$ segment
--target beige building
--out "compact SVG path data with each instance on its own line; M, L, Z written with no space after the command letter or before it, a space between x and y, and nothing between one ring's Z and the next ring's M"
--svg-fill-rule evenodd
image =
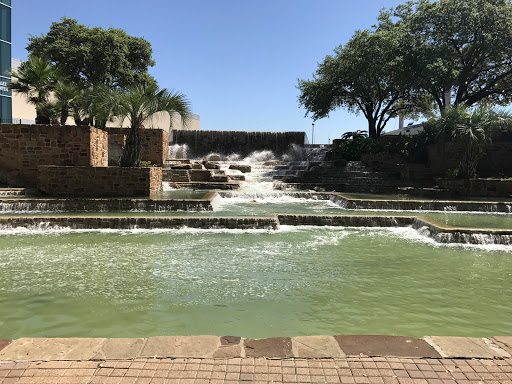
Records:
M28 103L26 97L23 95L13 91L12 94L12 118L13 122L23 124L34 124L35 122L36 114L35 105ZM168 131L170 126L169 115L165 111L157 114L145 124L146 128L160 128ZM200 116L193 113L187 125L183 125L179 116L173 116L172 129L199 130L200 128ZM117 121L109 123L108 126L115 127L127 127L129 122L125 120L122 125ZM17 59L12 59L11 64L12 70L16 69L21 65L22 61ZM75 125L75 124L72 118L68 118L67 123L69 125Z

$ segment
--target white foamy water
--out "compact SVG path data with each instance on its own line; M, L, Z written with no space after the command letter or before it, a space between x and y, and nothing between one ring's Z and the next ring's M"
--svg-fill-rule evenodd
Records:
M160 234L168 234L174 236L185 235L192 235L199 238L210 234L243 236L252 234L271 235L277 238L291 234L304 233L311 237L311 241L304 243L302 247L313 248L327 245L336 246L347 236L359 236L363 242L368 237L385 240L386 237L397 238L410 243L416 243L438 248L444 248L463 249L477 251L512 253L512 245L498 244L483 240L481 244L459 243L441 243L432 238L426 227L417 230L411 227L367 227L313 226L308 225L304 226L281 225L278 229L237 229L215 228L193 228L189 227L145 229L135 227L128 229L72 229L68 227L55 226L48 223L41 223L33 226L12 228L3 226L0 227L0 235L5 236L41 235L46 236L72 234L90 234L95 233L103 235L137 235L152 236Z

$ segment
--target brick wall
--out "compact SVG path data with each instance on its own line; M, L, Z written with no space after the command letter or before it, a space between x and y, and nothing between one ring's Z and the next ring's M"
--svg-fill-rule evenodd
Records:
M142 148L142 161L149 161L153 164L161 166L169 157L169 136L168 132L162 129L140 129L143 147ZM120 136L126 136L129 128L105 128L109 136L109 165L118 165L125 142Z
M51 165L106 166L108 159L108 137L106 133L93 127L79 126L22 125L0 124L0 181L12 186L29 187L37 186L37 166L42 165Z
M125 197L146 196L151 195L161 190L162 180L162 169L158 167L134 168L112 167L68 166L39 166L37 184L39 190L44 193L56 196L79 196L102 197L127 196Z

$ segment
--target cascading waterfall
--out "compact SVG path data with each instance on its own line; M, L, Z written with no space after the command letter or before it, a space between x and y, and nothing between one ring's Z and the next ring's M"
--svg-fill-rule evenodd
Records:
M174 144L169 146L169 158L172 159L188 159L189 157L189 148L187 144Z

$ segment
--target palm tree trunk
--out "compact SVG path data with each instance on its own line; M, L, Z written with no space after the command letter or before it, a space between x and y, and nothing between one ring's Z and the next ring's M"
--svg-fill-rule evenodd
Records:
M123 167L140 167L141 163L142 151L142 139L140 133L139 127L131 127L126 137L126 142L121 158L120 165Z
M61 110L60 125L66 125L66 122L69 115L69 111L67 107L66 106L62 106Z

